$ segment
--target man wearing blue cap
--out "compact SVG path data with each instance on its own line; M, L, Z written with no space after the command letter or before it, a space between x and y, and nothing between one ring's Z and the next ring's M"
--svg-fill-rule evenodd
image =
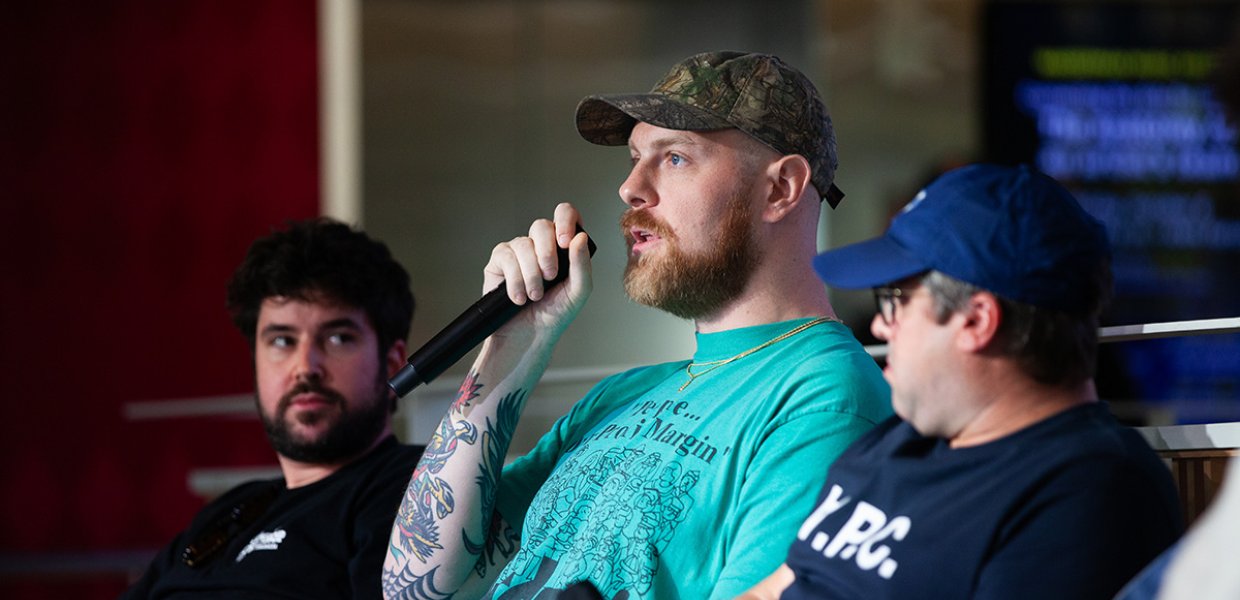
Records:
M847 288L873 287L878 307L871 329L890 348L884 374L891 386L895 416L858 440L833 464L815 508L801 526L783 567L749 593L754 598L1109 598L1144 565L1175 539L1181 528L1178 501L1167 469L1136 433L1119 426L1096 396L1092 382L1099 314L1110 293L1110 252L1105 230L1055 181L1026 167L972 165L947 173L917 195L882 237L824 253L815 259L816 272L829 284Z

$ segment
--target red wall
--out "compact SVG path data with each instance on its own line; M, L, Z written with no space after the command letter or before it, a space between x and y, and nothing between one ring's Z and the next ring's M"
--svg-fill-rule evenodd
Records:
M223 309L225 283L251 241L286 220L318 214L318 111L315 3L307 0L25 1L6 5L0 27L0 345L4 411L0 423L0 548L0 562L64 553L92 558L116 551L158 547L184 526L202 502L185 487L190 468L275 464L256 418L209 418L126 421L121 410L125 403L246 393L253 389L248 350ZM123 576L34 578L14 575L12 566L0 575L0 597L113 597L123 586Z

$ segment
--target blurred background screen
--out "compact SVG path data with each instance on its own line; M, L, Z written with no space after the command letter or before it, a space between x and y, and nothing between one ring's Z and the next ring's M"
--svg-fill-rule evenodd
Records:
M1235 127L1230 127L1213 90L1214 68L1220 53L1235 33L1238 13L1236 2L1126 2L1082 3L1044 2L990 2L982 14L983 51L981 55L983 153L990 161L1031 163L1070 187L1087 210L1106 224L1114 246L1115 297L1103 325L1118 325L1240 316L1240 283L1235 276L1240 258L1240 160ZM1180 424L1240 419L1240 335L1228 334L1151 340L1103 345L1099 376L1099 393L1111 400L1139 399L1163 408Z

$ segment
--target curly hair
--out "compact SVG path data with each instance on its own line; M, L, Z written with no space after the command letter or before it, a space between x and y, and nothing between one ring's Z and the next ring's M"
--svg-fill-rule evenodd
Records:
M307 301L332 301L364 310L376 332L380 357L398 340L407 339L414 308L409 276L402 266L394 260L386 245L332 218L320 218L288 223L285 230L275 232L254 242L228 284L226 305L234 323L253 347L260 307L265 298L278 296Z

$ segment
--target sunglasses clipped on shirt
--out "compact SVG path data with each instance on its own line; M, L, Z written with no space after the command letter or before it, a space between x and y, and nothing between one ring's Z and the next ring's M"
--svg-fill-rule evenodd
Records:
M244 499L224 514L216 518L193 540L185 547L181 554L182 562L192 568L198 568L208 563L219 555L237 535L258 520L267 510L280 492L279 486L270 486L262 491Z

